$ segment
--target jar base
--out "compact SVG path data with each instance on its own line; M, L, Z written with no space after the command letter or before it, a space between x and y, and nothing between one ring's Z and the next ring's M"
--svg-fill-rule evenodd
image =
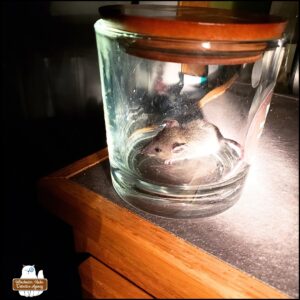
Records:
M158 186L131 176L125 172L112 167L111 172L112 181L114 189L123 200L137 208L152 214L168 218L180 219L191 218L198 218L212 216L223 212L235 204L240 197L248 171L248 166L245 166L235 177L218 184L198 186L180 185L182 186Z

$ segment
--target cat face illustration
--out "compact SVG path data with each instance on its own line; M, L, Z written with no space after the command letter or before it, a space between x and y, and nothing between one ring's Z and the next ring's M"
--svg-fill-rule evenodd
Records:
M43 269L38 272L38 275L36 275L36 272L35 265L23 265L21 278L26 279L44 279ZM43 292L43 290L19 290L19 294L22 296L29 297L33 297L41 295Z
M28 278L36 278L36 273L35 266L33 265L26 265L24 266L23 266L22 270L22 274L21 278L27 277Z

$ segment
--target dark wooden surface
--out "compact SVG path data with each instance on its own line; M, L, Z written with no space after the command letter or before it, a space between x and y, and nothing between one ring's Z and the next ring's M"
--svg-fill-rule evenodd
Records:
M149 294L157 298L243 298L288 298L286 295L253 277L233 267L203 250L192 245L163 228L152 223L133 212L111 201L101 194L96 193L77 183L65 177L52 177L42 178L39 183L39 199L47 210L59 217L72 227L74 234L77 252L88 253L99 260ZM71 174L78 169L78 164L75 163Z

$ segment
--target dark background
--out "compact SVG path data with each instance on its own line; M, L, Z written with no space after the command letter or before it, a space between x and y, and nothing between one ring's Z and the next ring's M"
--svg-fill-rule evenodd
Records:
M42 268L49 283L49 290L43 293L40 298L81 298L78 264L86 257L74 253L72 231L68 226L42 209L36 201L36 183L39 178L98 150L106 146L97 52L93 25L98 18L97 11L97 3L92 5L96 9L90 14L86 12L84 3L79 10L83 14L56 14L51 11L51 1L21 2L1 2L1 123L2 132L1 139L2 157L1 164L3 188L1 190L1 265L0 292L4 299L21 297L11 289L12 279L21 275L22 266L35 264L37 272ZM244 1L245 8L270 10L271 1L266 1L264 6L252 4L253 1ZM283 72L282 91L289 92L286 78L287 74ZM67 6L72 9L79 5L71 1Z
M49 283L49 290L43 293L39 298L81 298L80 285L77 268L83 257L74 253L72 233L69 227L40 208L36 199L36 182L39 178L72 162L105 147L106 142L100 91L100 83L96 45L93 24L98 18L50 16L50 2L43 2L13 2L1 3L1 33L2 37L1 58L2 78L1 82L2 146L2 171L3 185L1 201L4 206L1 210L2 253L1 258L1 285L0 291L4 292L5 298L20 298L18 292L13 292L11 288L13 277L20 277L22 266L35 264L37 272L42 268Z

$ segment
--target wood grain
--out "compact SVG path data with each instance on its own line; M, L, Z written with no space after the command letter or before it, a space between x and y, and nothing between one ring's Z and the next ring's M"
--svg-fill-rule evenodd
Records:
M234 65L248 63L253 63L261 58L263 52L257 53L254 55L250 55L248 54L244 56L230 56L229 58L226 56L218 56L214 55L211 56L187 54L183 52L175 52L171 49L168 51L155 50L147 49L137 48L131 47L133 48L124 49L127 53L138 57L162 61L178 63L195 64L200 64L205 65L214 64L219 65L217 64ZM172 46L172 43L168 44Z
M180 6L191 7L209 7L211 1L178 1L178 5Z
M76 162L48 175L47 177L68 178L69 178L83 171L104 160L108 157L108 152L107 148L105 148L92 154L77 161Z
M90 257L81 264L79 268L79 272L81 280L82 287L86 294L93 297L91 298L104 299L152 299L152 297L109 268L100 262L95 259Z
M45 178L39 182L39 198L46 208L69 224L76 230L77 238L81 244L76 247L88 252L130 280L155 297L162 298L289 298L287 296L273 288L207 253L172 235L163 229L148 222L124 208L120 207L101 196L75 183L63 178ZM71 167L71 173L75 170Z
M158 8L156 5L116 5L112 6L103 6L99 8L100 17L105 23L106 28L111 28L118 30L159 38L191 40L200 41L249 41L266 41L281 38L287 24L286 20L277 16L252 14L252 15L239 11L206 7L189 7L163 6L159 7L159 14L157 14Z

